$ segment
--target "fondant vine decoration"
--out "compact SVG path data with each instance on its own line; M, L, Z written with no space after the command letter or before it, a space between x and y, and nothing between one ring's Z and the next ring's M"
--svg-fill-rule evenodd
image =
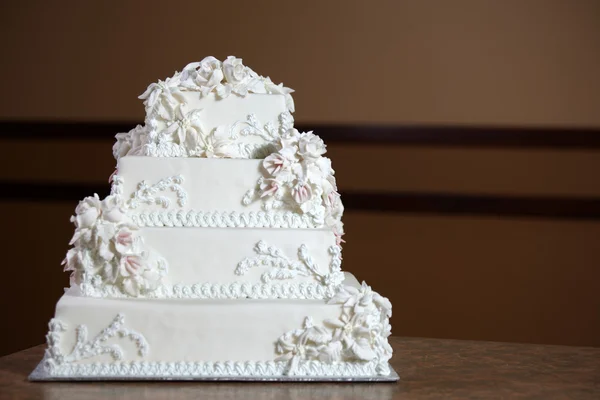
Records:
M113 320L108 327L105 328L93 338L89 340L87 326L81 325L77 326L75 330L75 345L72 351L68 354L63 354L60 349L60 343L61 337L67 328L66 324L55 318L49 322L49 331L46 337L48 345L46 352L46 361L51 367L65 363L70 363L95 357L104 354L109 354L113 360L118 361L122 360L124 355L121 347L117 344L106 344L107 340L117 337L130 339L134 343L138 351L139 356L143 357L146 356L149 350L149 346L145 338L142 334L130 329L124 328L125 318L120 312Z
M292 279L299 276L312 276L324 286L335 287L342 283L344 276L341 270L341 252L339 246L331 246L329 250L332 260L328 270L324 271L316 264L310 254L307 246L303 244L298 248L298 260L293 260L284 255L281 249L269 245L265 242L261 240L257 244L253 250L257 253L256 257L242 259L235 270L236 275L244 275L250 268L259 267L270 267L269 270L262 274L261 278L263 282L267 283L273 280L279 280Z
M186 204L187 198L187 194L181 185L184 181L183 176L179 175L161 179L160 181L153 185L144 180L139 183L137 189L126 202L126 207L133 209L137 208L142 203L150 205L156 204L165 208L169 208L171 201L167 196L156 194L169 190L175 193L178 205L182 207Z

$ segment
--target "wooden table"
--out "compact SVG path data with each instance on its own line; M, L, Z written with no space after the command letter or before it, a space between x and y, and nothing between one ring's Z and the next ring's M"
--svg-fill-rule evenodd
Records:
M600 399L600 348L570 347L450 340L394 337L390 340L396 354L391 363L402 378L398 383L223 383L197 382L111 382L33 383L27 381L27 377L42 357L44 346L38 346L0 358L0 399L29 399L78 400L113 398L126 399L207 399L215 398L274 399L439 399L535 398L540 399Z

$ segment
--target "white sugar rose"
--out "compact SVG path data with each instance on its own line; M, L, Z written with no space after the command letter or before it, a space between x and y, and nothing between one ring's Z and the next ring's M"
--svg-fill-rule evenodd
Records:
M203 59L200 63L200 65L197 71L201 77L207 79L207 82L217 84L222 80L221 67L221 62L214 57L208 56Z
M331 166L331 160L326 157L321 157L315 160L308 160L306 159L301 163L306 175L307 180L312 183L322 186L324 191L328 192L332 187L331 181L333 178L333 186L335 186L335 179L333 176L334 172Z
M220 84L223 79L223 73L221 69L221 62L212 56L210 56L203 59L202 61L189 64L184 68L180 76L181 84L184 87L191 88L200 87L202 95L205 96L216 87Z
M129 137L131 148L127 154L128 155L139 155L143 153L143 146L146 141L147 133L145 128L138 124L135 128L130 131L130 139Z
M131 149L130 132L124 133L118 133L115 137L117 141L113 144L113 155L116 160L128 154Z
M75 211L76 215L71 219L75 224L78 229L83 229L92 227L95 224L101 213L101 203L97 194L92 197L87 197L78 204Z
M223 71L227 82L233 85L238 85L246 82L252 77L250 69L243 65L241 58L237 58L233 56L229 56L223 63Z
M122 222L125 216L119 197L115 195L110 195L105 198L101 203L102 207L102 213L103 219L110 222L117 223Z
M220 84L223 79L223 73L221 69L221 65L220 61L213 57L208 56L201 63L196 81L202 88L203 95L207 94L214 88Z
M315 160L322 156L322 155L326 153L326 146L321 138L311 132L301 134L298 143L299 153L301 157L307 160Z
M81 201L80 201L75 210L76 214L82 214L89 210L91 208L100 209L101 205L101 202L98 195L94 193L94 196L90 196L85 198Z
M113 155L116 160L127 155L133 155L140 154L143 143L146 136L146 131L144 127L140 125L138 125L127 133L118 133L115 137L117 140L113 146Z

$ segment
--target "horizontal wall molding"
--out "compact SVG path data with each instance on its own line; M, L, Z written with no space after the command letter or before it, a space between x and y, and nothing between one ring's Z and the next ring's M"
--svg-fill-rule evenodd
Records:
M493 216L500 217L519 217L578 220L600 220L600 198L551 197L547 196L532 197L528 196L469 195L446 193L401 192L393 193L371 192L343 192L342 197L346 210L356 210L381 212L422 213L459 215Z
M393 193L377 192L348 191L340 193L347 211L389 212L402 213L512 217L582 220L600 220L600 198L540 197L524 197L477 195L466 195L446 193L421 193L401 192ZM85 197L96 193L101 197L108 195L110 190L108 185L99 185L56 183L34 183L0 182L3 190L0 194L0 201L63 202L72 202L74 208L76 203Z
M327 143L386 144L420 146L490 147L574 149L600 149L600 129L532 127L462 126L390 125L344 125L297 123L297 128L302 131L312 130L319 134ZM119 132L126 132L137 124L133 122L89 122L33 121L1 121L0 126L0 139L25 140L114 140L114 135Z

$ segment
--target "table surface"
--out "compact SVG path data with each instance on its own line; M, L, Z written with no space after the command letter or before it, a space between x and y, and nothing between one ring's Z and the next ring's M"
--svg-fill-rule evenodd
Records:
M212 398L285 399L440 399L534 398L545 399L600 399L600 348L555 346L454 340L392 337L390 341L394 350L393 366L402 379L396 383L258 383L230 382L226 383L198 382L28 382L27 377L41 359L45 346L41 345L0 358L0 399L32 399L81 400L110 398L129 399L208 399Z

